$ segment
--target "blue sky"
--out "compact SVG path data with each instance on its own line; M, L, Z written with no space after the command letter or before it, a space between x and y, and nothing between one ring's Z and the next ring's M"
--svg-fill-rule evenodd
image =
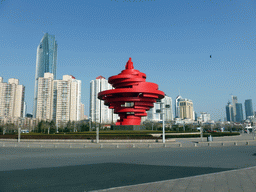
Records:
M256 77L255 30L256 4L255 0L185 0L178 1L170 0L130 0L97 0L93 1L49 0L36 1L32 0L1 0L0 7L0 74L5 82L10 78L18 78L26 88L25 97L28 106L27 112L32 113L36 57L36 49L45 32L54 35L58 44L57 79L62 79L63 75L70 74L82 81L82 101L85 105L86 116L88 115L89 105L89 93L90 81L100 75L107 78L122 71L130 56L132 58L135 68L147 74L147 81L157 83L160 89L173 99L173 103L179 92L183 98L191 99L194 104L194 109L197 113L204 112L210 113L213 120L223 119L225 115L225 107L232 94L238 96L238 101L244 105L245 99L252 99L256 111Z

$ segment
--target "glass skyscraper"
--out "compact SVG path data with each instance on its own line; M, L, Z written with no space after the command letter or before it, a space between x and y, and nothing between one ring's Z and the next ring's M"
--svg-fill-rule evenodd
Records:
M226 120L232 122L234 121L233 108L233 107L229 101L226 107Z
M57 42L55 41L55 37L54 35L50 35L47 33L45 33L39 44L37 48L36 67L35 81L34 94L34 100L33 113L33 117L36 118L38 90L38 78L40 77L44 77L44 73L49 72L53 74L54 76L54 81L56 78L56 74L57 54Z
M246 118L247 120L249 116L253 116L253 112L252 99L247 99L249 100L245 100L245 110Z
M236 103L236 122L242 122L243 120L243 116L242 103Z
M180 95L178 95L175 101L175 118L180 118L180 107L179 103L182 98Z

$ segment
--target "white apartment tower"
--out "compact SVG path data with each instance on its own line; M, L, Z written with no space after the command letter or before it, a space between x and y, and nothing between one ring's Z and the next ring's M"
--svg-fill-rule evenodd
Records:
M37 115L36 117L40 120L50 120L48 121L54 120L57 126L63 123L65 124L69 121L76 121L80 120L81 94L81 81L76 79L71 75L64 75L62 80L54 80L54 75L51 73L45 73L43 77L38 77L38 87L37 110Z
M60 125L60 123L65 123L69 121L76 121L80 120L80 116L81 96L81 82L80 80L76 80L72 75L64 75L62 80L54 80L54 84L53 93L54 96L53 101L53 118L56 122L57 125Z
M209 114L205 112L201 112L201 116L202 122L210 122L211 118L210 120L210 114Z
M165 114L164 120L165 118L165 121L172 121L173 119L172 101L172 98L168 96L166 96L160 101L163 103L154 103L154 107L147 111L147 120L154 121L162 121L163 119L163 113L162 115L163 109ZM165 106L165 110L164 108Z
M39 121L43 120L47 120L51 121L52 120L53 106L53 83L54 75L51 73L44 73L44 77L39 77L38 80L38 88L37 107L36 118L40 120Z
M84 111L85 105L81 103L80 108L80 120L84 120L85 118Z
M4 117L15 118L23 117L24 107L24 102L25 88L23 85L19 85L19 80L17 79L12 78L8 80L8 83L4 83L2 77L0 77L0 117Z
M108 106L104 105L104 101L98 99L98 93L102 91L112 89L112 85L108 83L108 80L101 76L99 76L95 79L97 80L92 80L90 83L90 113L91 121L94 122L107 124L110 123L114 123L117 121L118 115L113 113L114 112L113 109L109 109Z

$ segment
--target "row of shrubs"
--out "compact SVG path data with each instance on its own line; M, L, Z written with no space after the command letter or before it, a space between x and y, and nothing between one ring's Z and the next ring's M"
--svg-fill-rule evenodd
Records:
M65 134L23 134L21 135L21 139L93 139L97 138L95 133L90 133L92 134L71 134L73 135ZM143 133L137 134L131 134L125 133L127 134L120 134L115 133L111 134L100 134L100 138L103 139L157 139L157 137L153 137L152 135ZM204 132L203 137L207 137L211 135L213 137L226 136L230 136L239 135L239 133L218 132L216 133L205 133ZM187 135L165 135L165 138L183 138L196 137L200 137L200 134L189 134ZM14 134L7 134L3 135L0 135L0 138L10 138L17 139L17 134L13 135ZM163 137L161 135L159 138Z
M151 131L147 130L133 131L104 131L100 130L100 134L103 135L108 135L117 134L121 135L134 134L144 134L142 135L149 134L160 134L163 132L161 131ZM95 135L96 133L96 131L91 131L87 132L67 132L51 133L49 134L60 135ZM48 135L48 131L44 132L46 133L38 133L34 132L26 133L20 133L23 135ZM165 133L189 133L191 132L187 132L181 131L180 132L174 131L165 131ZM17 132L13 133L15 132L11 133L4 133L7 135L18 135L18 133ZM3 135L2 131L1 133L0 131L0 135Z
M95 139L96 137L95 133L94 135L21 135L21 139ZM116 134L114 135L100 135L100 139L157 139L151 135L120 135ZM6 138L13 139L17 139L17 135L1 135L0 138Z
M236 133L222 132L217 132L215 133L203 133L203 137L209 137L211 135L213 137L231 136L241 135L239 134L241 133L235 132ZM199 134L195 134L181 135L165 135L165 138L187 138L196 137L200 137L200 132ZM162 138L162 135L161 136Z

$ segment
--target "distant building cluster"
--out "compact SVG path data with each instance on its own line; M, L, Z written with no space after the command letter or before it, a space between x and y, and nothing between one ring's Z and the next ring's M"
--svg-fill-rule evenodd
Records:
M238 101L237 96L232 96L232 102L228 101L227 105L226 106L226 121L233 122L242 123L244 120L249 119L253 119L255 116L253 109L252 100L250 99L245 100L244 105L245 113L245 117L244 119L242 103L238 103Z
M20 127L21 126L29 128L35 127L38 123L43 120L48 122L53 121L56 123L57 127L66 123L69 121L77 121L85 119L84 110L84 104L81 103L81 81L76 79L71 75L63 75L63 80L56 80L57 56L57 43L55 40L55 36L45 33L37 48L36 62L35 81L34 91L33 114L26 115L26 103L24 102L25 92L25 88L23 85L19 85L19 80L12 78L8 80L8 83L4 83L2 77L0 77L0 124L13 124Z

